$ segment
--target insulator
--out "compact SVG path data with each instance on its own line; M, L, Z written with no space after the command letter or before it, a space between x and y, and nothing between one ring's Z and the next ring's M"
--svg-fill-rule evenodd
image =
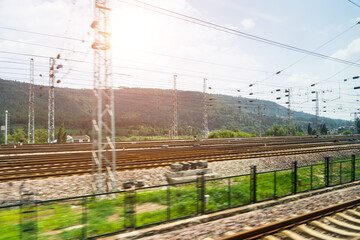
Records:
M289 97L288 93L286 96L285 94L285 97Z
M213 89L210 87L208 87L208 89Z
M280 97L275 98L278 100L282 98Z
M280 89L275 90L278 92L282 90Z
M285 89L285 93L288 93L290 91L287 89Z
M237 92L240 92L240 90L237 90Z
M316 99L312 99L312 101L316 101Z
M285 104L289 104L289 102L285 102Z
M238 101L238 103L241 103L241 101Z
M277 73L276 71L276 74L280 74L281 72L282 71L278 71Z
M360 89L360 86L356 87L353 88L355 89Z
M97 21L93 21L91 24L91 28L95 29L97 27L98 23Z
M40 77L42 77L42 74L39 74Z
M348 81L346 80L348 79L344 79L344 82Z
M40 88L40 91L43 87L44 86L40 86L39 90Z
M250 100L249 102L254 102L254 100Z
M312 91L311 93L316 93L316 91Z
M249 93L249 95L253 95L253 93Z
M52 78L54 77L54 74L50 74L49 77Z
M326 112L326 110L322 111L325 112Z
M55 58L60 59L60 53L56 55L58 56Z
M215 100L215 98L209 98L209 100Z
M57 65L56 69L59 69L63 67L63 66L64 65L60 64L58 65Z
M317 84L311 84L311 87L315 86Z
M241 109L241 106L238 106L239 109Z
M252 87L253 85L254 84L250 84L249 87Z
M358 79L360 77L358 76L354 76L353 79Z
M60 83L61 81L62 80L57 80L57 83Z

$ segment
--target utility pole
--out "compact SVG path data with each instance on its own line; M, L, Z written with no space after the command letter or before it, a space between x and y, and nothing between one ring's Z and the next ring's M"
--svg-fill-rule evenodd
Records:
M55 98L54 94L55 86L54 88L55 78L55 60L54 58L50 58L49 63L49 88L48 107L48 143L52 143L55 139L55 123L54 116L55 112L54 107L54 102Z
M8 129L8 110L5 110L5 144L7 144Z
M109 0L94 0L95 5L94 20L91 25L94 30L94 43L91 45L94 50L94 88L93 90L96 100L93 107L93 142L92 155L93 177L92 188L98 193L104 192L104 181L106 185L106 191L116 191L117 187L116 172L115 120L113 83L112 74L112 66L110 38L111 34L109 31L109 21L111 8L109 6Z
M34 62L33 58L31 58L30 63L30 78L29 89L29 93L28 120L28 144L34 144L34 117L35 119L34 114Z
M262 137L261 121L261 107L259 104L257 108L258 110L258 121L259 133L259 137Z
M206 87L206 83L207 79L205 77L203 80L203 137L206 138L207 138L209 133L208 125L208 121L207 104L207 100Z
M174 81L173 98L173 112L172 127L172 131L171 137L172 139L176 139L178 136L178 118L177 109L178 111L177 98L176 81L177 75L174 75Z
M316 92L316 133L318 136L319 132L319 105L318 92Z
M290 89L286 89L285 92L288 94L284 95L288 97L287 105L288 103L288 124L287 122L288 128L288 135L290 136L292 135L291 132L290 128L291 124L291 91Z

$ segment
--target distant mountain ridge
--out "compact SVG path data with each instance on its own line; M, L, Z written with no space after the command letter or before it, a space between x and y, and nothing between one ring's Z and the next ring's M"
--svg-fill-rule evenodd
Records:
M172 90L129 88L115 90L115 106L117 135L125 135L129 136L137 134L152 135L164 135L168 133L172 117L172 108L173 94ZM258 120L257 105L261 105L261 127L263 132L275 123L285 125L287 121L287 108L281 106L274 102L254 99L252 103L245 106L239 102L249 102L250 99L217 94L209 94L208 106L208 121L210 130L228 129L248 132L259 129ZM55 123L57 127L64 122L65 128L78 133L89 134L91 130L91 112L93 100L93 92L88 89L80 89L62 88L56 87L55 92ZM10 114L12 126L22 126L27 130L28 114L28 83L4 80L0 80L0 115L2 119L6 108ZM192 135L201 133L202 125L202 93L189 91L178 91L178 115L179 135L188 134ZM48 88L35 85L35 124L37 128L46 128L48 112ZM309 122L314 124L315 116L307 113L292 111L292 124L305 130ZM328 129L350 124L349 121L320 117L320 123L325 123ZM239 109L240 104L243 108Z

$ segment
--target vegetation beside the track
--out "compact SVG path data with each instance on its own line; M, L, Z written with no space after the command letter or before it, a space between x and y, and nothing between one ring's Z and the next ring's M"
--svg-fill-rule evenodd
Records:
M0 239L19 239L19 230L37 221L38 239L46 240L63 239L80 239L85 232L88 237L123 230L129 219L125 218L125 202L126 193L119 192L101 197L91 196L39 202L36 207L37 217L19 224L21 209L14 207L10 209L0 208ZM192 216L201 213L201 202L199 198L199 190L197 181L181 184L158 186L140 189L136 189L135 200L135 206L136 212L134 226L139 227L174 219ZM205 181L204 194L209 196L204 207L204 213L210 212L243 205L253 202L251 182L255 180L248 174L244 175L217 179L210 179ZM293 193L293 173L291 169L266 172L260 172L256 174L256 202L282 197ZM325 187L325 174L326 164L322 162L317 164L297 168L297 179L302 181L297 182L297 192L305 191ZM351 181L352 165L350 159L342 159L329 162L329 185L335 185ZM355 162L355 179L360 179L360 161L358 158Z

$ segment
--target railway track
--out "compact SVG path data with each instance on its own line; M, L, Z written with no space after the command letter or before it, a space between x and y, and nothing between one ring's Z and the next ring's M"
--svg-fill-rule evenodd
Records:
M221 240L232 240L253 239L274 240L287 239L300 240L319 239L328 240L351 239L360 239L360 198L354 200L302 215L282 221L243 232L222 238Z
M254 143L240 143L226 139L214 141L213 140L205 141L212 144L196 146L178 146L171 148L154 148L150 146L157 146L159 142L154 145L145 144L149 148L145 148L126 150L119 150L116 156L117 166L117 170L127 170L169 166L169 164L193 161L204 160L209 162L264 157L289 155L342 150L359 149L360 144L356 142L343 141L335 142L331 139L308 139L310 143L304 143L304 139L297 139L293 136L286 145L284 138L266 139L265 143L260 143L259 140L252 140ZM0 181L10 181L72 175L77 174L87 174L92 172L92 166L91 151L87 150L83 151L68 151L64 152L55 152L38 153L34 152L15 154L14 149L11 155L2 155L0 150Z
M324 136L317 138L309 136L278 137L249 138L209 139L204 139L200 141L188 140L177 140L155 141L116 142L116 148L120 150L125 149L157 149L166 146L170 148L183 147L193 147L194 144L201 146L206 146L226 144L237 144L253 146L255 145L274 144L280 144L282 143L291 144L323 142L336 141L347 141L356 139L360 139L360 135L353 136ZM66 151L92 151L92 143L65 143L63 144L26 144L21 146L15 145L0 145L0 155L13 154L43 153Z

